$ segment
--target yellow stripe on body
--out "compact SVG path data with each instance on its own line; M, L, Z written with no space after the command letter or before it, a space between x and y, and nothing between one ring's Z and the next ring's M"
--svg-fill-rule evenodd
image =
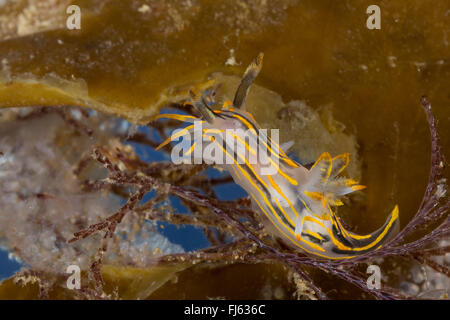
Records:
M160 149L172 141L180 137L188 134L190 129L191 129L195 126L194 125L190 125L182 129L175 134L172 135L158 146L155 149L155 150L159 150Z
M334 236L331 230L328 228L321 222L312 217L306 216L303 219L302 224L303 224L305 220L313 222L319 225L324 229L326 230L332 241L334 245L338 248L342 250L347 250L351 251L353 249L343 244L337 239Z
M341 230L345 239L346 236L347 238L349 237L347 231L343 227L340 222L338 218L332 210L330 206L328 204L328 207L329 213L331 217L331 221L334 226L335 226L337 230Z
M320 215L313 212L312 211L303 199L300 198L300 199L304 206L311 215L313 215L318 218L324 221L325 221L329 220L329 215L325 214L322 214Z
M182 121L197 120L203 122L205 122L194 116L189 115L173 114L160 114L153 119L157 120L163 118L173 119Z
M322 171L326 171L326 178L323 179L325 184L326 183L327 183L332 171L332 160L331 155L327 152L323 152L319 157L311 168L310 171L312 171L322 160L329 161L329 165L327 169L323 168L319 169Z
M233 111L234 109L235 108L231 108L229 107L233 105L232 101L228 100L226 100L223 104L223 108L226 109L230 110L228 111ZM216 111L216 112L220 113L220 110Z
M332 159L330 154L328 153L330 152L323 152L316 161L313 165L310 170L311 170L321 161L325 159L329 160L330 162L331 163L332 163Z
M298 185L298 182L294 179L290 177L280 169L280 168L270 157L268 158L272 165L276 168L278 173L289 182L293 185L296 186Z
M315 232L308 230L306 230L302 232L306 232L304 233L308 234L316 238L320 241L323 240L323 237L319 234Z
M242 139L242 138L237 135L227 131L226 133L228 134L239 141L242 145L243 143L245 147L251 154L255 155L257 154L255 150L249 146L247 142L243 140Z
M294 241L281 230L280 229L277 224L274 223L270 216L257 200L255 196L252 194L250 194L259 207L265 214L271 222L278 230L280 233L284 235L284 237L288 239L297 246L301 248L303 250L311 254L312 254L327 258L331 258L333 257L324 256L306 249L306 248L302 246L297 242ZM319 251L324 252L325 252L325 250L319 246L308 241L302 238L299 240L305 243L311 247ZM281 220L280 223L282 223Z
M237 154L245 163L247 167L249 167L252 172L261 184L267 189L269 189L267 184L263 181L255 171L254 169L247 160L247 159L239 154Z
M268 136L269 141L275 145L278 149L279 153L283 156L280 159L284 161L289 165L295 168L299 167L299 165L288 157L284 151L282 149L280 145L279 145L275 142L269 137Z
M279 203L276 197L274 198L277 205L280 210L283 214L286 219L287 220L288 220L291 225L295 226L295 223L291 220L289 216L285 211L281 205Z
M240 175L234 167L235 166L231 166L235 174L238 178L240 181L242 179Z
M252 127L254 126L243 117L240 115L236 113L233 113L233 117L237 118L242 122L243 122L246 127L253 132L256 132L254 128Z
M347 167L350 160L350 155L349 153L345 153L334 157L333 159L332 157L332 162L337 160L338 159L343 158L344 165L342 166L336 174L336 176L338 175Z
M333 243L338 249L342 250L353 251L354 249L354 248L346 246L347 245L342 244L339 240L334 237L332 230L328 229L330 228L325 228L331 239Z
M285 196L281 189L276 183L270 175L267 176L267 177L269 181L272 186L287 202L291 209L294 213L297 218L298 218L298 213L295 209L288 197Z
M224 130L218 129L208 128L207 129L203 129L203 131L205 134L210 133L223 133L226 131Z
M184 154L185 156L189 155L193 152L195 148L196 142L194 142L191 146L189 150Z
M398 215L399 211L398 209L398 205L396 205L392 213L391 219L390 220L388 224L380 235L372 242L366 246L364 247L358 247L353 250L358 251L363 251L371 248L377 244L383 239L386 234L390 229L391 228L393 223L398 219Z
M304 189L304 194L312 199L320 201L323 199L323 194L320 192L312 192L305 190Z
M357 235L349 233L348 234L349 236L354 239L358 240L370 238L371 237L370 233L369 235Z

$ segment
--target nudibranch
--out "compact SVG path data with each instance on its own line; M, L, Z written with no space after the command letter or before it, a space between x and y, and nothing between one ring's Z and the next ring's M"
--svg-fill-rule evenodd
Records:
M350 193L365 188L354 180L340 175L349 163L349 154L343 154L333 157L327 152L323 153L309 169L289 158L279 145L272 140L258 125L252 115L245 110L245 101L250 87L262 68L263 53L260 53L247 68L236 92L233 102L227 100L220 111L212 108L213 101L210 96L197 92L194 88L190 92L192 104L200 114L201 119L191 115L173 114L159 114L156 119L167 118L192 123L178 131L160 145L157 149L180 138L188 137L189 147L183 156L195 156L197 161L199 157L206 161L204 154L196 152L201 146L205 149L213 145L224 153L227 160L216 164L230 173L234 180L238 184L250 195L253 209L261 214L268 230L281 238L288 244L309 254L328 259L348 259L380 248L393 234L399 223L398 206L396 205L384 225L376 231L367 235L359 235L346 230L332 208L343 205L342 197ZM254 145L269 159L263 163L248 161L248 157L256 152ZM238 148L230 148L229 141L238 144ZM246 137L239 136L239 132L246 132Z

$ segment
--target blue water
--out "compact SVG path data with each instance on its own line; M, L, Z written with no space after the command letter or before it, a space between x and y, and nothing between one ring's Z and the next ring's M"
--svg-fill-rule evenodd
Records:
M19 270L22 265L15 260L10 260L8 257L8 252L4 250L0 249L0 280L11 276L16 272Z

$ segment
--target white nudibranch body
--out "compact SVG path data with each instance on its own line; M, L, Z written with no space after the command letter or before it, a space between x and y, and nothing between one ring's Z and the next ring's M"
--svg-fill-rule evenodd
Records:
M259 54L257 58L249 65L238 88L233 102L227 101L221 110L213 110L205 97L191 90L192 105L201 113L203 121L193 116L174 114L160 114L156 119L167 118L194 123L174 134L159 146L159 148L181 137L195 137L189 141L190 145L184 156L190 156L222 167L230 173L236 183L240 185L250 196L254 210L262 215L268 229L282 239L288 244L305 252L320 257L332 259L341 259L350 258L380 248L393 234L399 222L397 205L385 223L379 230L367 235L357 235L345 229L331 207L343 205L341 197L355 191L365 188L352 179L339 176L349 162L349 154L343 154L333 157L328 153L323 153L309 170L289 158L277 143L270 138L258 125L251 114L245 111L245 99L250 86L261 69L263 55Z

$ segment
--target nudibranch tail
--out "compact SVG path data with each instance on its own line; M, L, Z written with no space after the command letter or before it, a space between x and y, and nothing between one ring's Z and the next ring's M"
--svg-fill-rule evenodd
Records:
M173 134L156 149L158 149L181 137L190 137L186 149L180 148L184 156L193 157L195 163L213 163L229 172L233 178L250 196L254 210L259 212L268 229L290 245L305 252L319 257L333 259L347 259L380 248L394 233L399 224L398 206L396 206L383 226L373 233L366 235L358 235L345 229L340 220L332 208L344 205L342 198L351 193L366 188L353 179L341 176L350 161L350 155L346 153L333 157L327 152L321 154L310 170L289 158L277 142L267 135L265 130L261 129L251 114L245 110L245 101L250 87L261 70L263 57L262 52L247 68L236 92L233 102L226 101L220 110L213 110L214 101L194 89L190 90L192 104L200 114L203 120L194 116L175 114L160 114L157 119L165 118L179 120L191 124ZM214 155L221 152L225 158L219 158L220 164ZM256 162L250 161L250 156L265 156L255 158Z
M379 249L385 243L398 231L399 223L399 210L397 204L387 219L383 226L373 233L366 235L359 235L348 231L343 228L338 218L333 213L332 220L333 227L331 231L334 237L333 246L329 250L334 253L333 257L342 258L349 258L375 250Z

